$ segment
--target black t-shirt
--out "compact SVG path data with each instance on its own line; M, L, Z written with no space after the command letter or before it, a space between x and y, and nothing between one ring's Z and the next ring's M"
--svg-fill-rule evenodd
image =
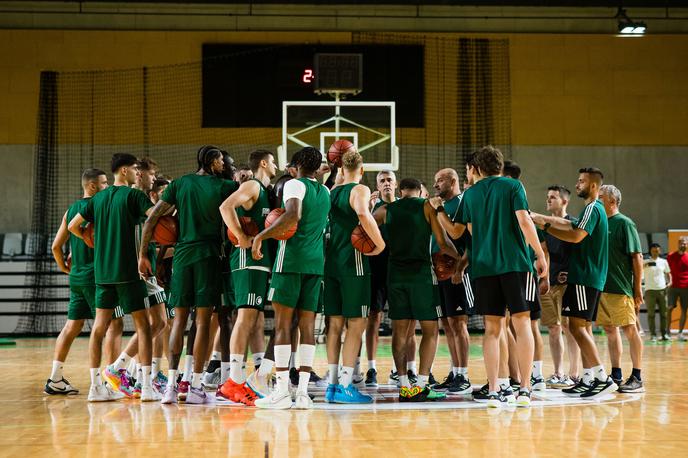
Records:
M558 285L566 283L566 279L558 279L559 275L562 273L568 274L571 243L563 241L545 232L545 239L549 253L550 259L550 274L549 276L551 285ZM576 220L571 216L566 214L565 219L572 221Z

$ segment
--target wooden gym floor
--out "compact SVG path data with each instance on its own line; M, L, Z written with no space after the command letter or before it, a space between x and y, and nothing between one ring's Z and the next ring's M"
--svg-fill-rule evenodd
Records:
M676 341L668 345L646 343L643 374L647 392L643 395L616 395L602 401L584 404L563 404L556 392L548 390L543 400L529 409L490 410L463 399L453 399L443 403L417 405L415 410L398 410L399 405L391 400L391 390L382 388L376 395L377 402L363 410L319 409L327 406L318 403L313 411L269 411L222 405L203 407L167 406L130 400L111 403L88 403L87 338L77 338L65 367L65 376L82 391L80 395L68 398L47 396L41 391L50 370L54 339L19 339L16 346L0 346L0 368L5 385L0 392L0 402L5 418L0 427L0 456L141 456L199 456L203 455L292 457L463 456L661 456L686 456L685 434L688 429L688 395L683 391L688 373L688 344ZM483 384L485 379L482 359L473 355L479 352L480 336L471 336L472 347L469 374L474 385ZM444 377L449 367L444 343L433 368L437 378ZM379 382L386 383L390 364L390 357L378 357ZM318 346L317 371L322 376L326 369L323 346ZM627 346L623 360L624 376L631 370ZM598 337L603 358L608 367L605 338ZM549 350L545 348L545 376L550 375ZM388 353L389 338L383 338L382 354ZM322 401L321 389L315 401Z

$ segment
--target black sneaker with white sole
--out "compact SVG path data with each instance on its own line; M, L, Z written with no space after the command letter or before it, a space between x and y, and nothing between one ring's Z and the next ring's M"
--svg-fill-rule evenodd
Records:
M516 403L516 397L510 386L506 388L502 388L499 393L501 402L513 405L514 404Z
M417 382L417 375L411 370L407 370L407 374L409 381L411 385L415 385Z
M62 378L61 380L55 381L48 379L45 385L44 390L45 393L51 395L77 395L79 392L79 390L72 387L66 379Z
M378 386L377 377L377 373L376 369L371 368L367 371L366 375L365 384L368 387L376 387Z
M454 373L450 371L448 375L443 382L438 384L433 387L434 390L439 391L447 391L450 387L455 379Z
M473 397L474 401L479 402L486 402L489 398L489 384L485 384L477 391L473 393Z
M431 371L429 374L428 382L428 386L433 387L439 383L437 381Z
M619 387L618 391L622 393L640 393L645 392L643 382L633 375L631 375L626 382Z
M580 398L585 399L594 399L608 393L615 392L618 388L618 386L609 375L605 381L601 381L595 378L592 383L589 389L585 392L580 395Z
M448 392L454 394L470 394L472 391L472 387L470 382L463 374L459 374L455 376L451 384L448 389Z
M520 388L520 382L510 377L509 380L510 387L512 391L517 392Z
M562 393L570 397L579 397L590 389L591 385L584 383L582 377L575 386L568 388L562 389Z

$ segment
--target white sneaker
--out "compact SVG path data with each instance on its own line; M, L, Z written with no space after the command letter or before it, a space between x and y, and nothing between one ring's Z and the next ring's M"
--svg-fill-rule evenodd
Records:
M296 397L294 408L299 409L313 409L313 402L307 393L297 392Z
M688 340L688 338L684 335L686 334L680 333L678 336L678 340L680 341L684 341Z
M291 396L289 392L279 392L276 390L266 397L255 401L255 406L264 409L276 409L280 410L289 409L292 407L292 401Z
M178 402L177 399L178 393L176 387L174 386L174 382L173 382L167 386L165 391L163 394L161 401L162 404L175 404Z
M105 402L119 400L125 397L121 392L116 392L112 390L109 386L102 384L104 385L91 385L88 396L88 402Z
M202 384L206 387L212 389L217 389L220 384L221 374L221 368L218 368L214 371L209 373L205 372L202 379Z
M259 398L264 398L269 396L270 392L270 386L269 388L267 377L259 377L256 370L254 372L250 374L246 381L247 386L257 394Z
M152 386L144 386L141 390L141 396L140 398L142 402L160 401L162 398L161 394L158 391L154 390Z
M352 381L353 385L358 389L365 388L365 379L362 374L355 374Z

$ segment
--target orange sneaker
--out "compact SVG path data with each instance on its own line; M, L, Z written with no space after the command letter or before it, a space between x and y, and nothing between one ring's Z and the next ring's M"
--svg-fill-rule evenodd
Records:
M246 387L244 383L240 384L235 382L229 377L222 385L218 390L224 398L234 402L242 402L242 400L248 393L254 397L255 397L255 393Z

